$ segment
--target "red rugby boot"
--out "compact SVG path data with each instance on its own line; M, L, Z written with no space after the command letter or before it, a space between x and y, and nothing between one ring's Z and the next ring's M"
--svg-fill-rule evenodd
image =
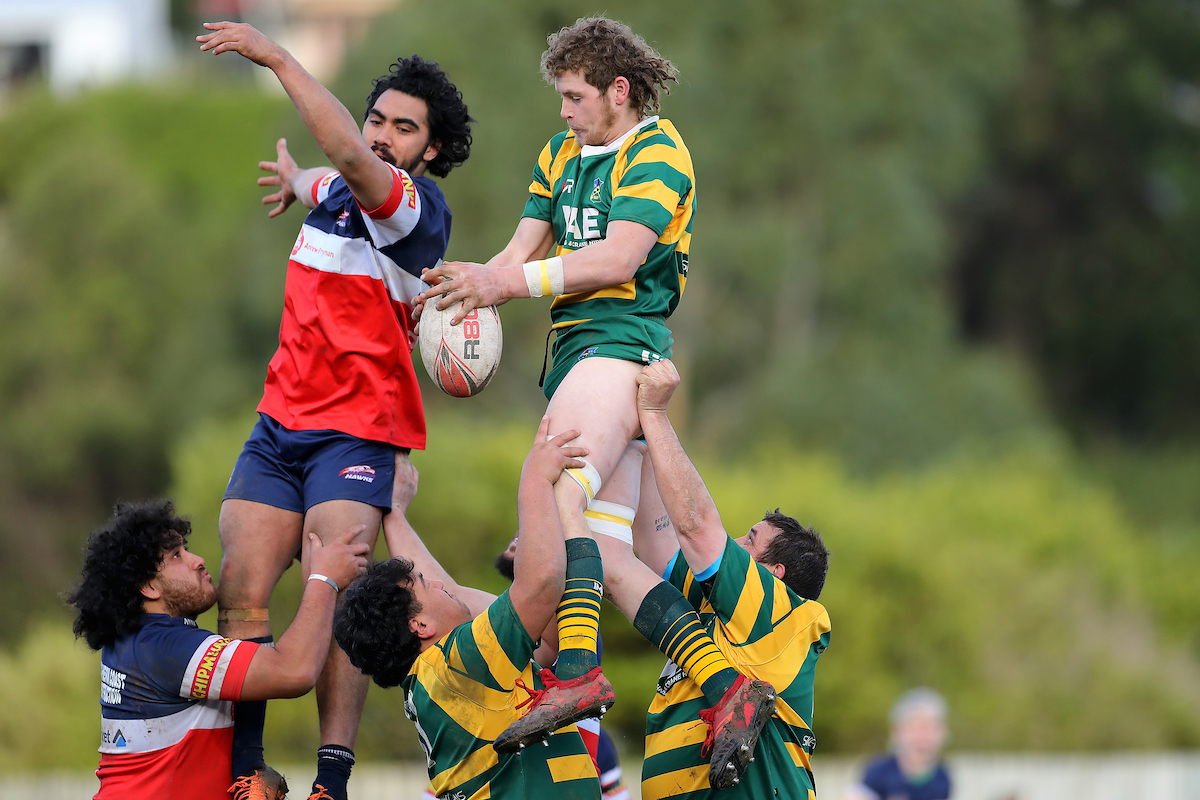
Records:
M710 725L709 733L701 749L702 756L711 754L709 778L710 785L717 790L730 788L738 784L753 755L760 733L774 712L775 706L775 691L769 683L741 675L714 707L700 711L699 717Z
M598 666L587 673L571 680L561 681L550 670L544 669L540 672L545 689L530 691L520 680L517 685L529 692L530 697L517 708L532 705L525 716L513 723L494 741L493 748L500 753L513 752L537 741L544 741L556 730L583 719L601 716L615 703L615 695L611 685Z

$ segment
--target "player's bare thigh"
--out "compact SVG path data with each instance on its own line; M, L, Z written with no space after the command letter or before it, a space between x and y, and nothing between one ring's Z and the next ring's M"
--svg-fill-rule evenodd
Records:
M229 499L222 503L219 521L219 533L222 549L222 559L218 584L218 600L220 609L252 609L264 617L273 588L300 550L301 529L303 517L300 513L249 500ZM269 624L264 618L256 621L236 620L219 625L221 635L239 638L248 638L269 635Z
M310 507L304 518L302 545L302 572L305 579L309 576L308 555L311 545L306 534L314 531L323 544L330 544L352 529L362 526L351 542L365 542L373 549L376 543L383 516L383 510L375 506L352 500L330 500Z
M641 364L625 360L601 357L589 357L578 362L562 381L549 404L550 432L555 433L571 429L579 430L582 434L573 444L589 449L587 459L598 472L602 481L607 479L639 429L636 401L636 379L642 368Z

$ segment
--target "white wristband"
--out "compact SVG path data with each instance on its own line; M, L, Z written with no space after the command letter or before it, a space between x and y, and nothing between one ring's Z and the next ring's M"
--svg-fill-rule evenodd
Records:
M336 593L340 593L340 588L336 582L327 576L322 574L314 573L308 577L308 581L319 580L323 581L333 588Z
M557 296L565 293L565 276L563 266L562 257L556 256L551 258L523 264L523 270L530 297L541 297L548 294Z

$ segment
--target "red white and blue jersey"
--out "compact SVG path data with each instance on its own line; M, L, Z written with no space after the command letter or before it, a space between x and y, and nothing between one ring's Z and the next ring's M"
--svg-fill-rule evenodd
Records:
M426 436L423 407L410 353L417 340L410 325L412 299L427 286L419 278L423 268L434 268L444 256L450 233L451 215L440 190L430 178L414 177L392 167L393 186L387 200L375 210L361 209L340 173L330 173L313 185L313 200L318 204L307 216L290 256L278 349L269 365L264 395L257 409L290 430L331 430L400 447L424 449Z
M256 643L227 639L198 628L193 619L148 613L140 630L103 648L101 666L101 755L97 773L101 787L94 800L228 800L228 789L232 781L232 701L239 699L246 672L258 647Z

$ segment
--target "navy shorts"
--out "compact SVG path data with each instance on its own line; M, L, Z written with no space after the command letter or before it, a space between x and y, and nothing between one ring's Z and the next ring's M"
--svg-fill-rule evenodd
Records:
M331 500L351 500L390 510L397 448L392 445L358 438L332 430L290 431L265 414L261 414L236 463L223 499L247 500L301 513L320 503Z

